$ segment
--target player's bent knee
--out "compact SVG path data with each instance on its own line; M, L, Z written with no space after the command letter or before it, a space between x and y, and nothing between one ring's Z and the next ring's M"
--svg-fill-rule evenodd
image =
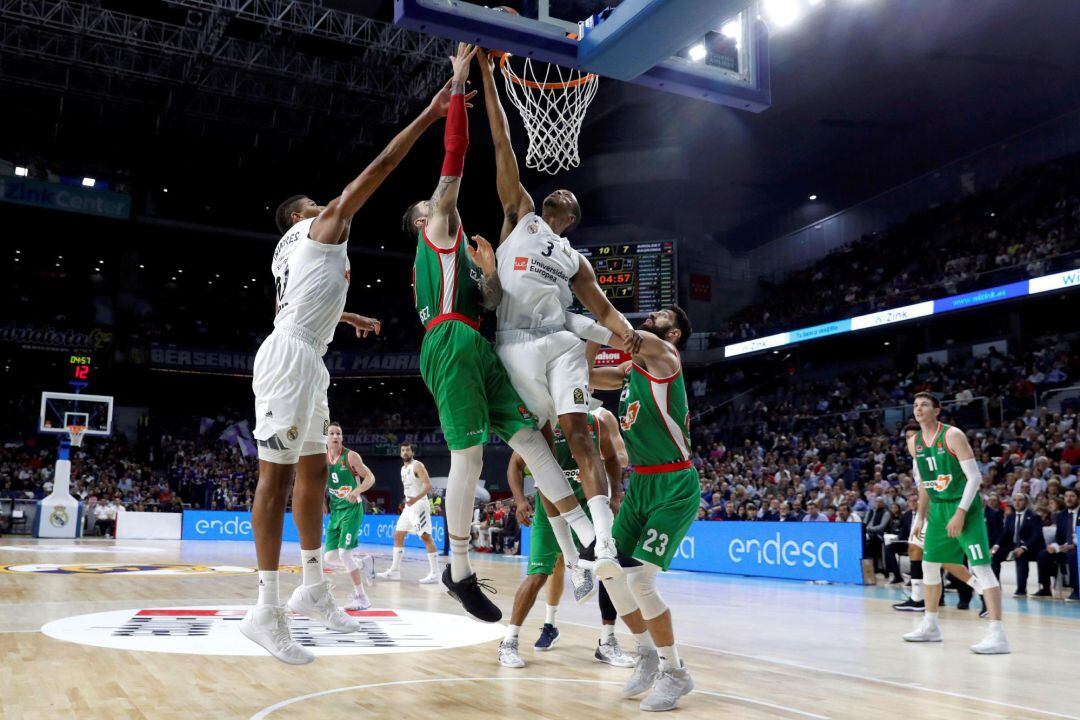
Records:
M331 567L337 566L339 564L338 553L338 549L327 551L324 555L324 565Z
M942 564L940 563L925 561L922 562L923 574L923 585L941 585L941 576Z
M999 582L992 569L989 565L976 565L971 568L972 573L978 581L983 591L999 586Z
M612 604L620 616L626 616L639 609L630 590L625 576L603 581Z
M341 562L347 572L352 572L358 569L359 567L355 560L351 551L343 548L339 550Z
M655 583L659 568L646 563L642 568L627 574L626 582L644 619L650 620L659 616L666 612L668 607L659 593Z

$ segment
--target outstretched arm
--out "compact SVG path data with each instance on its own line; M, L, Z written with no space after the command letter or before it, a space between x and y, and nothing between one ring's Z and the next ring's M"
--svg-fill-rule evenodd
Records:
M460 223L456 206L462 178L465 156L468 145L468 126L466 86L472 56L475 52L475 47L459 42L456 55L450 59L453 66L453 76L450 83L449 105L444 136L445 155L439 182L431 199L431 212L427 228L428 239L438 247L449 247L453 245Z
M346 240L352 218L408 153L418 139L429 126L446 116L449 105L449 88L444 86L420 115L395 137L361 174L346 186L340 196L330 202L312 225L309 235L315 241L327 244L338 244Z
M579 266L577 272L571 280L570 286L575 295L590 313L594 315L599 323L613 333L613 346L634 354L639 344L638 335L624 316L615 309L598 284L594 270L585 257L578 254Z
M519 167L510 138L508 123L499 97L494 78L493 61L486 53L478 53L477 57L484 88L486 110L496 155L497 187L504 214L504 220L500 235L500 243L506 238L517 224L521 217L535 209L534 202L520 182Z

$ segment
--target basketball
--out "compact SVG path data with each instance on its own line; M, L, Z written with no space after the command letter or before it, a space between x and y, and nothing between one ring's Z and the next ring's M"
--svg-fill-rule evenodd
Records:
M400 0L389 2L150 0L135 2L0 2L0 200L5 214L0 294L0 689L5 717L284 720L291 718L642 718L880 720L960 717L1080 720L1071 673L1080 629L1080 303L1080 73L1075 73L1080 2L901 3L806 0L683 2Z

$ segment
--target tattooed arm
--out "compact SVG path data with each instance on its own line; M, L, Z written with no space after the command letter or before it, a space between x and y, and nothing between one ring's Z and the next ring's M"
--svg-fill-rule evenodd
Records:
M439 182L431 199L431 214L427 227L427 238L438 247L445 248L453 246L460 226L460 219L456 207L466 151L468 146L468 127L466 86L472 57L476 49L460 42L456 56L452 59L454 72L450 87L450 100L444 137L445 155Z
M484 309L491 311L496 310L503 296L503 290L497 273L496 258L493 248L487 240L479 235L473 235L472 240L476 247L466 244L466 249L470 258L483 274L479 285L482 296L481 304Z

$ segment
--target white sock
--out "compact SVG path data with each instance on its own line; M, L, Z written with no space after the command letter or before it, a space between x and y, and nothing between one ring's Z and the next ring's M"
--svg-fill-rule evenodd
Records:
M659 647L657 649L659 657L661 670L669 670L681 667L681 661L675 645Z
M570 532L570 529L564 516L549 516L549 523L552 529L553 533L562 552L565 563L569 566L575 566L579 559L579 554Z
M392 551L392 563L390 569L391 572L399 571L401 562L404 552L404 548L395 546Z
M605 541L612 539L612 529L614 518L613 514L610 508L609 499L606 495L598 495L587 500L587 502L592 518L592 523L597 538Z
M280 606L278 578L278 571L266 571L260 570L258 573L258 605L265 605Z
M504 641L516 640L519 637L520 625L508 625L506 633L504 637Z
M635 638L637 647L639 651L643 649L656 649L650 634L647 631L642 633L633 633Z
M450 536L452 581L459 582L473 573L469 560L468 551L472 514L476 488L483 467L483 447L478 445L464 450L452 450L444 504L446 530Z
M606 641L614 637L614 633L615 629L614 625L608 625L604 624L601 628L601 640Z
M322 557L323 553L322 546L314 549L308 550L301 549L301 554L303 573L303 577L302 584L306 586L318 585L324 582Z
M561 513L561 516L573 530L584 547L588 547L596 539L596 534L592 523L580 505L576 505L572 510Z
M428 556L430 574L434 575L438 573L438 557L437 553L428 553L427 558Z
M459 582L473 573L469 559L468 552L468 539L450 539L451 553L451 577L454 582Z
M556 616L558 609L558 605L546 604L546 609L545 624L555 625L556 621Z
M911 599L916 602L923 601L924 597L923 590L923 581L920 579L912 579L911 592Z
M937 626L938 622L938 612L930 612L928 607L924 615L926 621L928 625Z
M989 623L989 627L990 631L995 632L1003 633L1004 631L1002 621L998 620L991 620Z

